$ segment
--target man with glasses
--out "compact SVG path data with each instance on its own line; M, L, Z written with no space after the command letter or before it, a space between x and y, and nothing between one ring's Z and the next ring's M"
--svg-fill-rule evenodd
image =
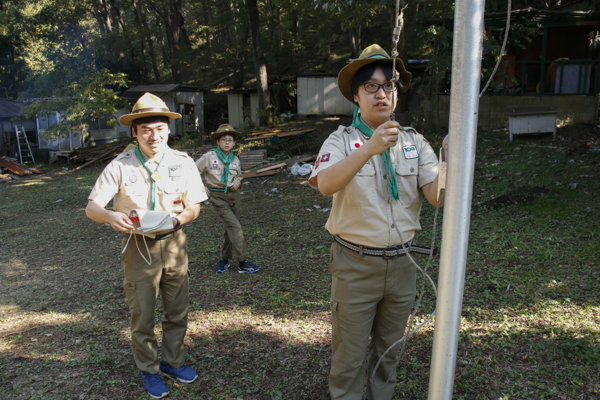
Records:
M227 272L232 262L238 265L238 273L256 273L262 268L247 260L246 244L239 219L241 208L241 195L239 189L242 178L240 160L232 151L235 145L235 139L239 135L230 124L221 124L217 130L211 134L211 140L217 142L218 146L215 150L204 154L196 163L198 170L204 177L207 185L206 191L223 222L225 230L221 258L217 264L217 273Z
M350 127L341 126L326 139L321 148L309 181L310 185L325 195L333 195L332 209L325 227L334 237L330 258L330 268L332 275L331 311L332 327L332 358L329 384L330 398L338 400L362 400L367 372L366 399L371 400L391 400L397 383L396 364L399 345L394 346L383 358L372 383L371 378L378 361L389 347L402 338L415 297L416 268L405 253L405 248L418 262L417 253L427 254L430 250L413 244L415 232L421 229L419 218L423 194L432 205L437 205L438 160L427 140L412 128L403 128L390 118L397 104L398 91L407 91L412 78L400 59L396 60L397 71L393 71L393 61L379 45L366 47L359 57L343 68L338 75L338 86L345 98L356 105L353 121ZM397 83L393 81L394 72L398 77ZM369 349L368 360L364 362Z

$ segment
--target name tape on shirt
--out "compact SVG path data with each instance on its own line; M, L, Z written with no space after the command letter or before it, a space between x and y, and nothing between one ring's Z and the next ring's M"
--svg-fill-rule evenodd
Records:
M404 155L406 159L411 159L418 158L418 153L417 149L415 145L411 145L407 146L404 146L403 149Z

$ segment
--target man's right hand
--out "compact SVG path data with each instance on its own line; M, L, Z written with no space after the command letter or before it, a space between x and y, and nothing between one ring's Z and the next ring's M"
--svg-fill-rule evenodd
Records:
M133 225L129 217L123 213L117 212L109 211L110 214L107 216L109 220L108 222L115 231L123 232L127 233L134 229Z
M373 133L371 138L364 145L366 151L368 151L372 156L381 154L391 147L395 146L398 140L398 129L402 126L396 121L387 121L378 127L377 127Z
M134 228L132 223L128 216L123 213L107 210L102 206L93 200L89 200L86 209L86 213L87 217L98 223L109 223L114 230L120 232L131 232Z

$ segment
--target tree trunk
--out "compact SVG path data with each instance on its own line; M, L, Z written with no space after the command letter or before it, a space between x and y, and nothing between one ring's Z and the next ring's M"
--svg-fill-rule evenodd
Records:
M253 52L257 84L259 108L260 114L260 126L270 125L272 122L271 109L268 108L269 102L268 81L267 70L262 49L262 45L259 27L259 15L258 11L257 0L247 0L247 5L248 9Z
M108 9L108 5L106 0L95 0L94 14L95 14L99 27L101 34L112 33L112 27L110 18L110 14Z
M119 8L115 1L116 0L110 0L112 17L115 22L115 28L118 33L119 29L119 25L122 32L126 32L125 24L124 22Z
M136 17L140 22L143 29L143 34L147 40L154 76L156 81L160 82L161 78L157 63L153 40L152 40L150 32L147 21L145 8L140 0L132 0L133 2L134 9L136 13ZM145 51L142 40L142 46L144 53ZM145 63L145 56L144 58L144 65Z
M206 46L208 58L212 67L214 67L214 62L212 54L212 34L208 28L205 32ZM205 26L212 26L212 21L211 14L208 2L204 2L203 6L204 22Z
M182 13L182 6L183 0L165 0L159 4L148 2L148 4L164 22L168 45L169 55L169 60L168 64L171 69L173 83L181 83L180 52L180 39L183 28L185 34L184 21Z

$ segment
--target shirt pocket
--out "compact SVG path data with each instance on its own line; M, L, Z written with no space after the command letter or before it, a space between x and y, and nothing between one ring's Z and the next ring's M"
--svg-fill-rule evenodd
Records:
M408 206L420 200L420 190L418 184L418 175L419 169L418 158L408 160L404 159L395 166L395 172L397 184L398 184L400 200Z
M236 179L238 175L238 171L234 169L230 169L228 179L230 184Z
M130 197L147 196L150 189L146 186L137 184L139 185L126 185L122 187L122 192L126 197Z
M185 186L182 182L178 181L172 181L165 183L163 190L164 191L166 203L172 207L171 210L167 210L167 211L179 213L179 212L183 211L183 205L182 198L185 192Z
M215 178L219 180L220 180L222 176L224 171L223 170L219 168L217 169L212 169L212 167L209 171L209 174Z
M370 160L368 164L366 164L359 170L355 176L345 188L345 194L344 198L346 203L350 205L365 205L374 204L376 195L375 178L375 170L372 164L373 160Z

